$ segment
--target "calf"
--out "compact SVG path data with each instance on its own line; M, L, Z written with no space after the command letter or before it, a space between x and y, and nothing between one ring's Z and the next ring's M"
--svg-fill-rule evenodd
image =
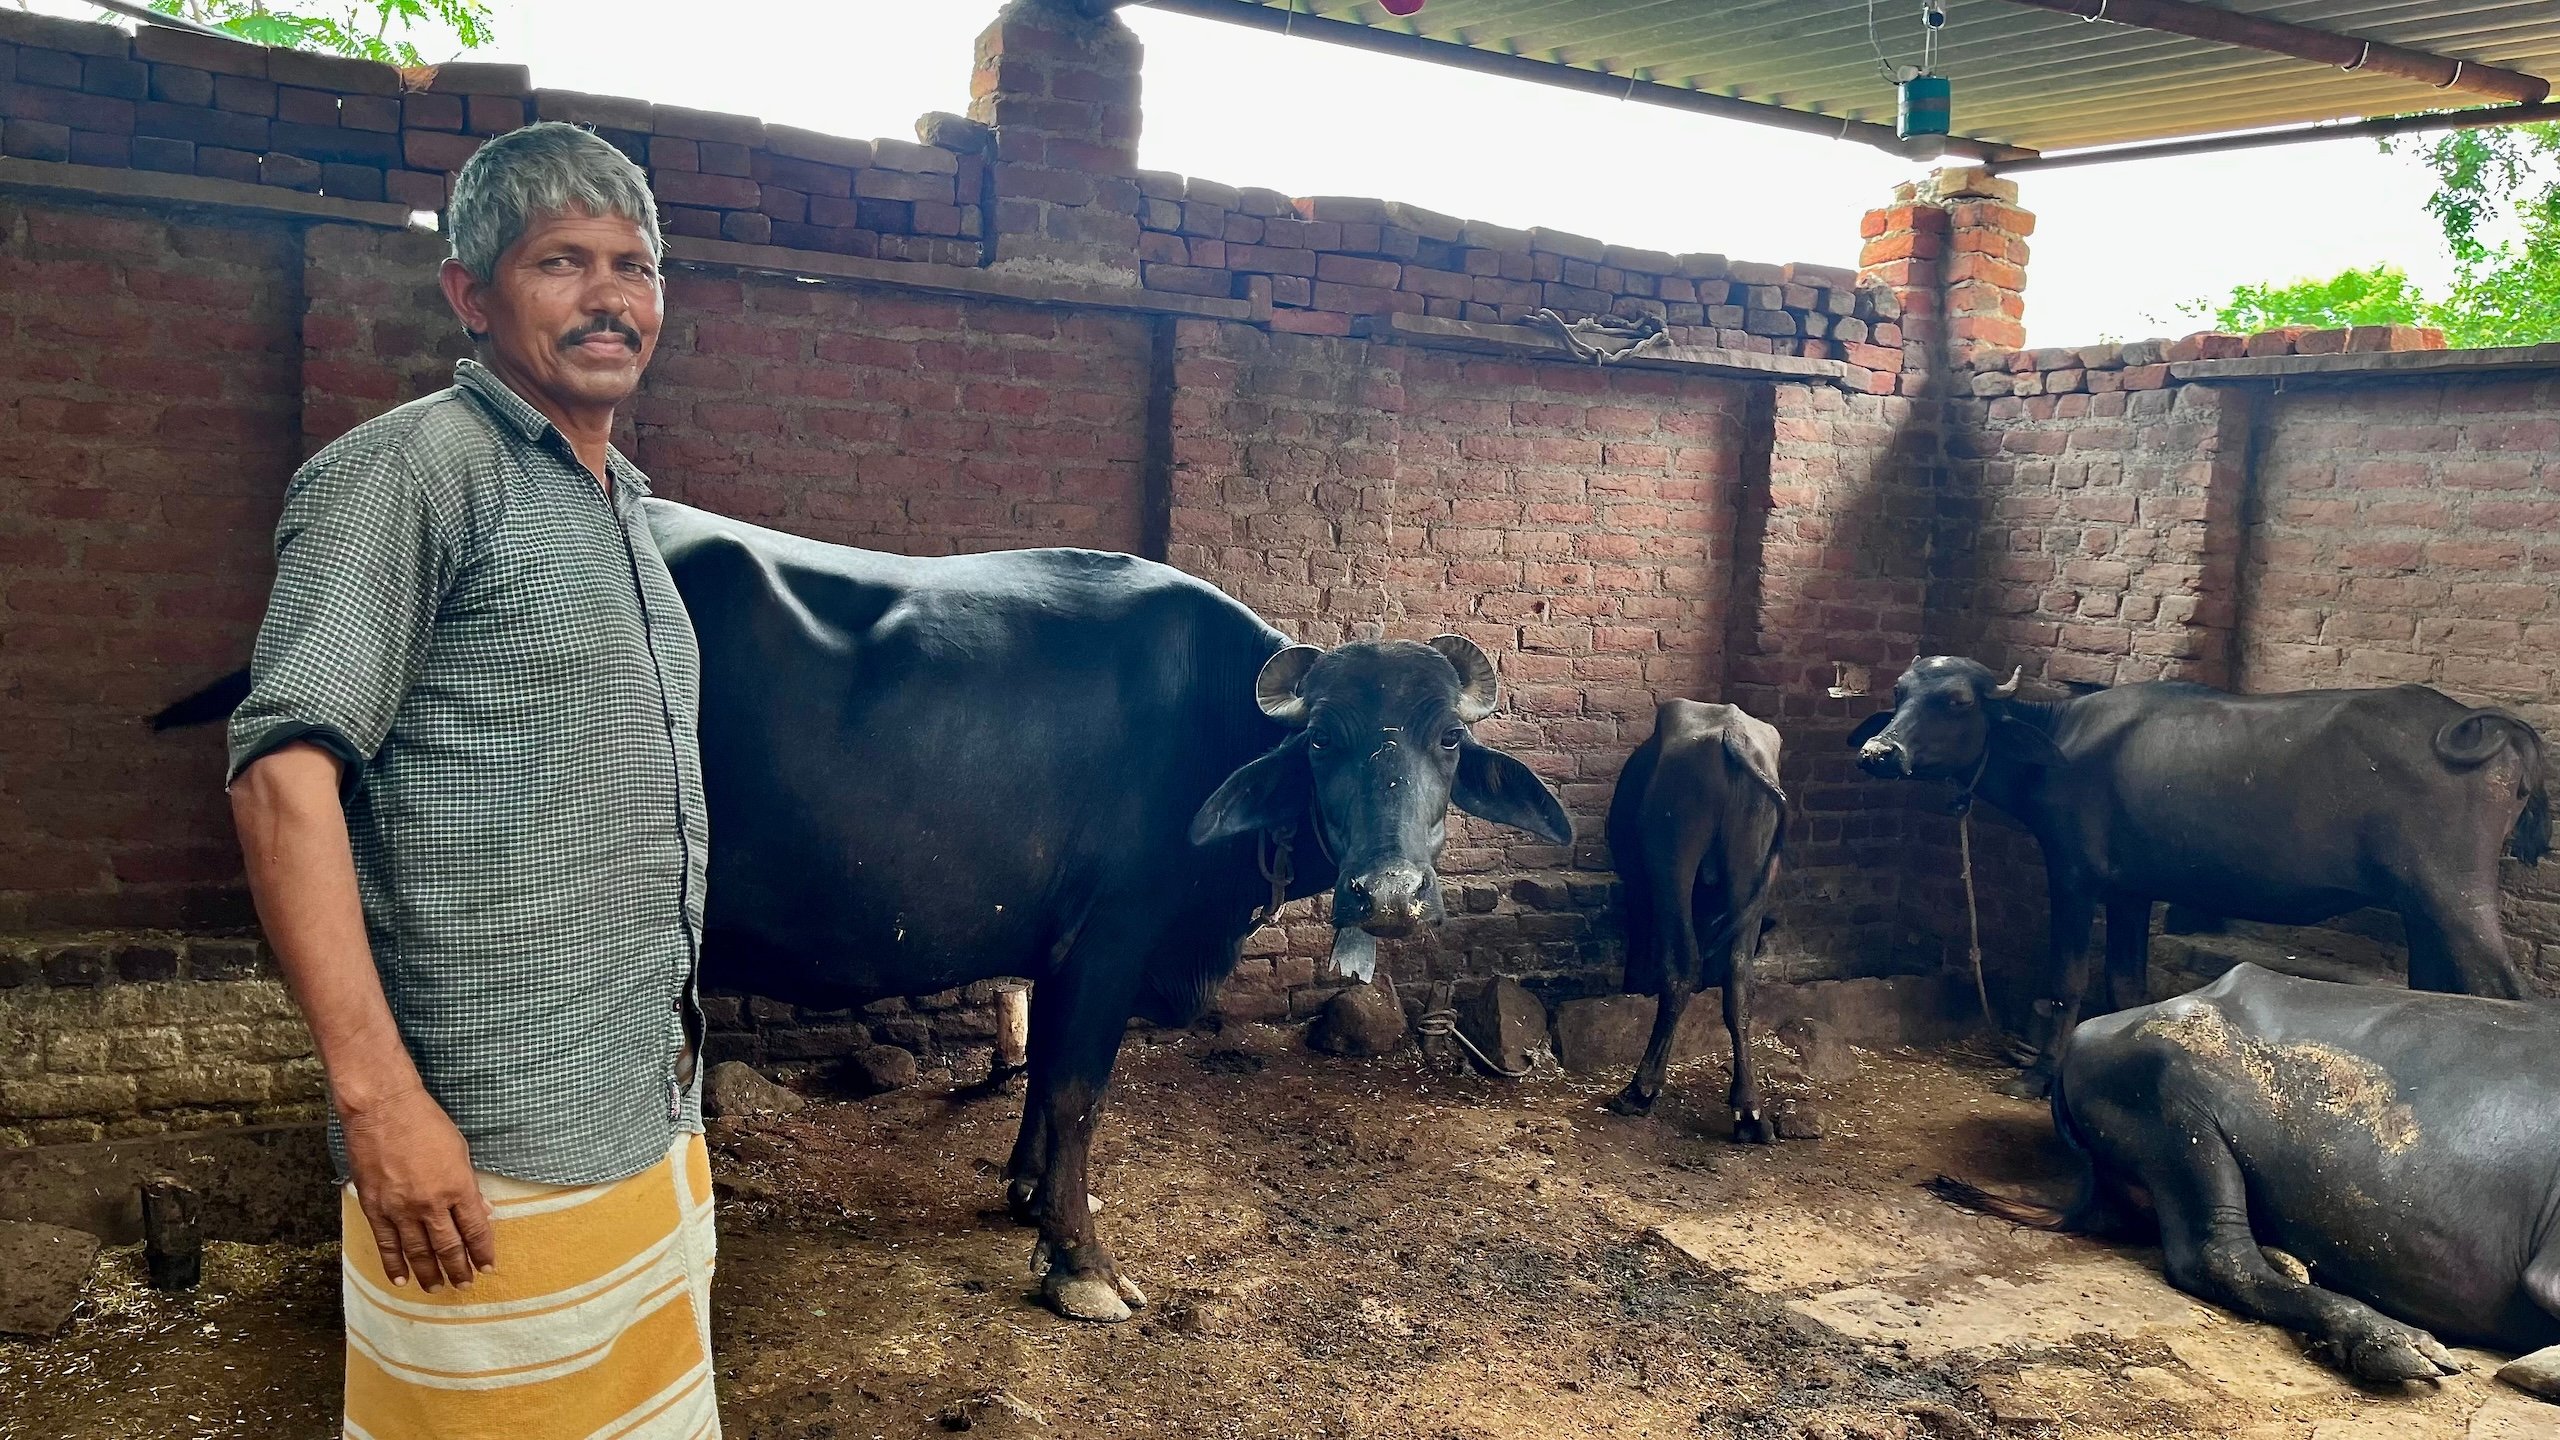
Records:
M2370 904L2396 909L2407 926L2411 987L2515 999L2524 993L2498 923L2500 852L2534 863L2549 849L2551 830L2541 739L2531 725L2502 710L2469 708L2425 686L2239 696L2185 683L2138 683L2058 702L2026 701L1973 660L1942 656L1917 660L1896 684L1896 708L1869 718L1848 739L1873 775L1948 779L2021 821L2040 841L2049 881L2050 952L2037 1057L2012 1093L2039 1095L2050 1082L2053 1043L2075 1024L2093 977L2087 945L2094 912L2105 905L2110 1009L2146 999L2150 906L2163 900L2221 916L2281 924L2312 924Z
M2377 1382L2433 1378L2456 1368L2436 1337L2528 1354L2499 1375L2548 1399L2560 1391L2560 1149L2560 1014L2519 1003L2336 984L2280 975L2243 963L2202 991L2085 1022L2066 1041L2051 1103L2056 1124L2081 1165L2076 1196L2061 1210L1996 1196L1942 1177L1930 1187L1946 1199L2023 1224L2142 1240L2155 1220L2167 1278L2181 1290L2308 1336L2356 1377ZM2279 1269L2262 1245L2300 1263Z
M1736 1140L1767 1144L1775 1134L1763 1111L1749 1049L1751 972L1783 843L1785 798L1778 779L1780 738L1775 728L1734 706L1674 699L1659 706L1654 733L1631 755L1617 783L1605 825L1624 909L1627 949L1625 990L1658 995L1659 1004L1646 1053L1631 1081L1611 1106L1622 1114L1648 1114L1660 1091L1678 1023L1695 991L1721 984L1733 1057L1730 1099Z

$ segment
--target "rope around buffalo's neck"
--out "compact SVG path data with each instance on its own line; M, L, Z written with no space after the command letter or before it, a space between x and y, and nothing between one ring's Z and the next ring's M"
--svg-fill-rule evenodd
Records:
M1516 1080L1530 1076L1534 1067L1507 1068L1481 1050L1457 1024L1457 1012L1453 1009L1427 1010L1415 1019L1413 1027L1416 1034L1425 1037L1452 1036L1485 1068L1501 1078Z
M1970 843L1970 823L1977 791L1987 769L1990 756L1987 747L1973 774L1957 797L1956 808L1959 819L1961 871L1968 915L1970 967L1983 1017L1995 1035L2001 1033L2001 1027L1988 1000L1976 883Z

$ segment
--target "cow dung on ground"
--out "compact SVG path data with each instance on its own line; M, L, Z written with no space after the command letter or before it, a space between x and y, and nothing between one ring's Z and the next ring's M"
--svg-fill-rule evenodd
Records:
M806 1102L801 1096L768 1079L743 1061L725 1061L711 1068L704 1087L704 1110L710 1116L733 1118L759 1114L788 1114L801 1110Z
M50 1337L69 1319L89 1278L100 1247L97 1237L81 1231L38 1223L0 1222L0 1333Z
M1406 1034L1406 1016L1390 982L1382 978L1346 989L1331 998L1308 1030L1308 1045L1319 1052L1356 1059L1374 1058L1392 1053L1403 1045Z

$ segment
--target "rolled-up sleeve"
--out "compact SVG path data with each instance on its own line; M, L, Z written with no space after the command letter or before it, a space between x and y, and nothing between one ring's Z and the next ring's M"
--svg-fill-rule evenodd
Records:
M276 533L276 579L253 652L250 692L230 720L228 782L256 759L288 743L305 740L330 751L346 764L349 787L384 743L432 642L438 612L452 577L454 549L449 518L440 516L408 456L396 451L317 457L293 477Z

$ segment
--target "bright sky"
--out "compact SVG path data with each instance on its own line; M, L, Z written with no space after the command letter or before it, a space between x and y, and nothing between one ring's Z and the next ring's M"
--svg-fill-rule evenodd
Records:
M1855 264L1858 216L1917 168L1870 148L1397 60L1134 7L1124 13L1147 45L1143 164L1287 193L1379 196L1512 226L1547 225L1633 245L1757 260ZM2023 203L2038 214L2026 321L2038 343L2070 344L2196 329L2175 307L2244 282L2287 279L2385 260L2404 266L2424 289L2441 291L2451 267L2422 203L2430 187L2414 160L2382 155L2371 141L2342 142L2022 176ZM966 109L972 40L999 6L986 0L496 0L497 57L529 63L539 84L730 110L848 136L907 135L921 112ZM39 0L33 8L81 13L65 0Z

